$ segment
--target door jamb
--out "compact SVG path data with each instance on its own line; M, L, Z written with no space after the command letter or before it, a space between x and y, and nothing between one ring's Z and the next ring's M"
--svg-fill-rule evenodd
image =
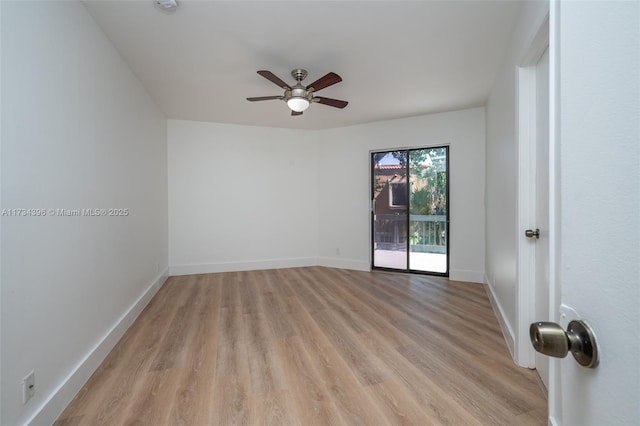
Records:
M535 167L531 166L535 163L536 119L536 65L539 58L549 46L549 15L547 14L521 59L517 68L517 110L516 117L517 132L518 188L516 231L517 262L516 309L516 327L514 361L521 366L531 368L535 367L535 355L529 337L529 326L535 319L535 253L533 244L523 236L524 230L533 226L533 209L535 205ZM549 290L553 291L552 276L550 272ZM552 177L550 174L550 185Z
M560 273L560 212L561 208L560 191L560 36L560 0L551 0L549 15L549 69L550 73L549 82L549 160L550 164L549 175L549 303L550 314L549 320L558 323L560 319L561 286ZM549 365L548 412L548 421L550 425L560 425L561 398L562 390L560 374L561 365L559 359L551 359Z

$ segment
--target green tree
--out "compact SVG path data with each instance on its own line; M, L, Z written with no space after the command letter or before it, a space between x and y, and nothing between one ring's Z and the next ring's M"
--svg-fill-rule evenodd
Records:
M410 204L411 206L410 213L424 215L439 215L446 214L446 189L447 185L446 178L446 153L444 148L434 148L432 149L410 151L409 159L410 161L410 175L411 183Z

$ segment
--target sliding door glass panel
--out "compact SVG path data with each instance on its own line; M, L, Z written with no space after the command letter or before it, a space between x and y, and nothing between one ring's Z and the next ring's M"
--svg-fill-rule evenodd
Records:
M390 151L372 154L373 224L372 228L373 236L372 241L373 267L407 270L408 266L407 246L408 212L409 193L408 188L407 173L408 151Z
M448 273L447 248L447 204L448 186L447 179L448 147L443 147L411 150L408 154L409 164L409 228L408 234L409 252L409 269L417 271L444 274Z

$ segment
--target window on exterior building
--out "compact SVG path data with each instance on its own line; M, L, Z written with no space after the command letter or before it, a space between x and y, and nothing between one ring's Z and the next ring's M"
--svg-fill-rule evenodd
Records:
M400 182L398 183L390 183L390 195L389 199L390 207L407 207L407 186L406 182Z

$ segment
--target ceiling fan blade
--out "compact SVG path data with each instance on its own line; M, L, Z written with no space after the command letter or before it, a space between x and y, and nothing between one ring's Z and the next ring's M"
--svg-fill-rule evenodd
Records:
M261 97L255 97L245 98L249 101L253 101L251 102L257 101L272 100L279 99L279 100L283 99L283 96L265 96Z
M348 105L348 102L346 101L339 100L330 98L320 97L314 97L313 100L318 102L319 103L330 106L342 109Z
M303 112L301 112L291 111L291 116L298 116L303 114Z
M266 70L259 70L261 71L257 71L257 73L267 79L284 89L291 89L291 87L286 83L271 72Z
M333 85L342 81L341 77L333 72L330 72L324 76L307 86L307 89L312 89L317 92L318 91L329 86Z

